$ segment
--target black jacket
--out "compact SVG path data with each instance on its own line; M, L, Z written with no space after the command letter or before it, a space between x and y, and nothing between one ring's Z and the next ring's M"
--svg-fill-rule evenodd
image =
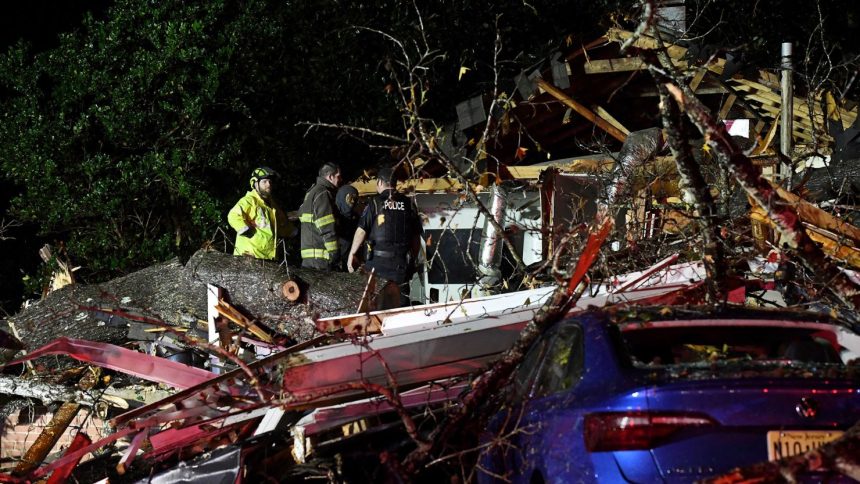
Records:
M336 269L339 265L339 258L338 241L336 233L336 224L334 208L335 204L335 186L324 178L318 177L315 185L308 191L300 208L301 234L300 238L302 266L320 269Z

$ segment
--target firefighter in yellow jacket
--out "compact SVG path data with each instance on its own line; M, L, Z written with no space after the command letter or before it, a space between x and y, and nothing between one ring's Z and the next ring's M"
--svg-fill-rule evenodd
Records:
M228 221L230 225L237 233L234 251L234 255L248 255L261 259L275 259L278 237L289 237L294 235L295 229L287 221L287 214L275 205L272 195L273 190L278 174L272 168L264 167L255 168L250 179L251 190L242 197L228 213Z

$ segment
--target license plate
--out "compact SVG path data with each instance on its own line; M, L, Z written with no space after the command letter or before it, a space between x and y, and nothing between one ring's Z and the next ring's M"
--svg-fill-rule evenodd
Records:
M767 434L768 456L768 460L772 461L804 453L817 448L840 437L844 433L841 431L769 431Z

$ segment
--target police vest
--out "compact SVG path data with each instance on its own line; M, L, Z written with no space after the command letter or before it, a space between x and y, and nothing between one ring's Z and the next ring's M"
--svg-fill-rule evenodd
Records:
M374 244L374 252L378 254L391 255L395 254L404 258L408 252L411 239L415 234L410 233L416 229L411 225L416 216L411 201L405 196L399 193L389 191L385 191L372 200L375 215L370 236Z

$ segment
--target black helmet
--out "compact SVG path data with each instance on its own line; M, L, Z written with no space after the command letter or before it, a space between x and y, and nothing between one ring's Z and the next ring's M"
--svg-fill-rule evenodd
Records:
M250 185L253 190L255 183L263 179L267 179L279 178L280 176L276 171L269 167L265 166L261 166L253 170L250 180Z

